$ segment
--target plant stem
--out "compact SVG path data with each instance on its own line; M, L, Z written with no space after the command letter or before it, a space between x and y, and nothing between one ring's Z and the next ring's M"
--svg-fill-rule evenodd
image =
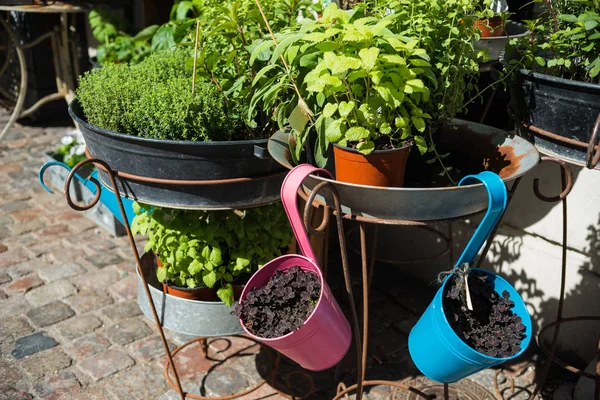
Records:
M435 156L442 168L444 173L451 183L456 186L457 184L452 178L449 173L447 168L444 163L442 158L441 158L433 141L432 131L431 127L428 128L429 134L429 140Z
M193 97L195 92L196 78L197 61L198 49L199 39L200 21L198 20L197 22L195 40L194 60L193 65L192 89L192 95Z

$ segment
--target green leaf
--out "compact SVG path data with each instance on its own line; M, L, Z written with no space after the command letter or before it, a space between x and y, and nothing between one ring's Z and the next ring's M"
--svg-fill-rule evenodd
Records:
M156 52L168 50L175 46L174 35L176 29L172 26L164 25L159 28L152 38L152 42L151 47L153 52Z
M255 86L258 81L268 72L272 69L275 68L275 65L271 65L271 64L262 68L256 75L252 83L252 86Z
M327 103L324 108L323 111L323 116L327 118L332 117L335 113L336 112L338 107L337 103Z
M343 121L338 119L339 120L334 120L329 123L326 128L325 135L326 139L331 143L336 143L342 138L343 134L341 129L341 125Z
M346 131L345 136L346 139L351 142L355 142L359 141L363 139L367 139L370 135L370 131L365 128L361 127L351 127Z
M193 260L189 265L187 269L190 274L190 275L194 275L198 274L204 269L204 265L199 261L197 260Z
M343 101L339 104L339 111L341 118L345 118L351 113L355 106L355 101L351 101L347 102Z
M271 57L271 63L275 63L279 58L287 49L290 46L298 40L302 38L303 34L295 34L286 37L280 42L278 44L273 53Z
M359 56L363 64L364 68L368 71L372 70L375 66L380 49L376 47L372 47L368 49L364 49L364 48L359 51Z
M167 279L167 268L163 267L164 268L157 268L156 273L157 278L160 283L165 282Z
M591 51L594 47L594 43L590 43L590 44L584 47L582 47L583 52L584 51L587 52ZM565 60L565 64L566 66L566 61L568 60Z
M217 266L222 264L222 258L221 249L218 247L213 247L212 251L211 252L209 260L215 265Z
M227 283L224 287L219 288L217 291L217 295L222 302L229 307L233 304L234 294L233 285L232 287L231 283Z
M422 80L418 79L410 79L412 80L407 80L406 84L418 89L423 89L425 86Z
M202 279L204 283L207 287L212 288L215 284L217 281L217 275L215 271L205 271L204 270Z
M290 126L295 130L299 132L303 132L307 122L309 121L308 115L305 112L304 108L299 103L294 109L290 115L288 119Z
M260 54L267 50L268 50L275 45L273 41L269 40L266 40L256 46L252 52L249 60L249 64L252 65L257 58L258 58Z
M387 135L391 133L392 131L392 129L389 123L385 122L379 126L379 129L382 134Z
M577 22L578 18L574 15L570 14L561 14L556 17L559 19L568 22Z
M423 118L411 116L411 119L416 129L420 132L424 132L426 127L426 126L425 122Z
M598 21L594 20L589 20L584 23L584 25L585 29L589 31L595 28L599 25Z
M136 42L141 41L145 41L153 36L157 31L160 27L159 25L152 25L145 28L136 34L132 39L132 40Z
M414 136L414 140L416 145L418 149L421 154L425 154L426 153L428 149L426 141L424 137L420 136L416 135L418 136Z
M361 142L357 144L357 149L361 154L366 155L367 155L374 151L375 147L375 146L374 142L370 141L364 141L366 142Z
M600 39L600 32L597 32L592 34L587 38L590 40L595 40Z
M411 59L410 61L413 66L420 67L430 67L431 65L430 63L424 60L420 59Z

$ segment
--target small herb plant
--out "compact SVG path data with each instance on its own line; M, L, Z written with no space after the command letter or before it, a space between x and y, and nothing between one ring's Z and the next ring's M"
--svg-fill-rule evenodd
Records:
M510 62L511 64L537 72L572 80L594 83L600 83L600 2L596 0L569 1L565 0L544 0L543 5L544 11L539 18L529 21L525 21L531 34L525 38L511 40L510 45L518 53Z
M298 265L284 271L278 270L270 279L266 285L260 288L253 288L247 295L245 299L234 307L233 314L243 321L247 329L257 336L264 338L274 338L283 336L300 328L311 314L319 300L321 288L321 284L318 276L312 272L302 270Z
M93 35L101 44L97 49L97 59L100 64L104 65L112 63L138 63L151 54L150 40L159 27L155 25L145 28L134 36L132 36L119 29L118 23L106 13L100 10L92 10L89 14L89 21Z
M479 0L442 1L438 0L381 0L356 4L351 11L339 10L335 4L330 4L318 21L309 21L275 35L278 45L266 39L255 48L251 61L260 53L270 51L270 63L259 71L254 81L261 89L255 92L253 104L277 110L276 117L281 128L289 121L296 144L292 155L297 163L311 129L317 130L315 158L319 165L324 165L326 150L330 142L353 145L364 154L371 152L381 140L395 146L412 137L421 153L431 151L446 173L449 169L442 161L447 155L436 153L432 135L437 123L454 117L462 108L466 93L476 90L476 78L478 74L478 53L472 45L478 34L473 27Z
M54 158L72 168L78 163L86 158L85 153L85 142L82 134L77 130L72 130L61 139L61 146L53 154Z
M215 288L220 299L228 305L232 304L233 294L232 282L242 275L249 274L267 262L281 254L282 250L288 246L292 237L287 218L281 204L276 204L239 211L197 211L166 209L133 203L136 215L131 226L133 234L149 235L144 251L153 251L160 259L164 267L157 269L157 280L178 286L193 288L204 285L210 288Z
M500 297L494 290L494 285L487 275L472 270L468 278L470 293L473 305L472 311L467 308L464 280L453 277L447 284L446 296L443 300L444 310L447 319L454 330L463 341L476 350L490 357L507 358L519 352L521 343L525 336L525 328L520 317L511 310L514 306L514 302L510 298L509 294L505 289Z
M190 53L184 49L156 53L136 65L112 64L88 72L81 79L76 93L89 123L105 129L137 136L160 139L199 141L230 140L235 138L236 128L230 120L224 97L210 82L196 82L194 95L192 95L192 72L186 68L185 63Z

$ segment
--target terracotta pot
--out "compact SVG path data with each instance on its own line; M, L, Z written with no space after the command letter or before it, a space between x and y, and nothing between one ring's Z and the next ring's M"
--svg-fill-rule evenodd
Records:
M505 32L503 24L502 16L496 16L488 20L476 20L474 23L474 27L480 30L482 39L483 38L504 36Z
M366 156L353 149L334 144L334 155L336 180L350 183L373 186L390 187L403 187L406 165L412 143L409 143L400 148L389 150L376 150Z
M220 298L216 295L216 289L205 287L207 286L202 286L194 288L181 287L161 282L163 288L163 292L176 297L191 300L199 301L220 302ZM242 292L244 285L233 284L234 294L234 300L238 300ZM163 264L158 256L156 256L156 260L158 268L163 268Z

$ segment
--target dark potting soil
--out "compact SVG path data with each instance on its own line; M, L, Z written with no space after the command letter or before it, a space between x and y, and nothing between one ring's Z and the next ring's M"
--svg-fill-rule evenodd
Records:
M500 297L494 289L493 277L476 271L471 271L468 281L474 311L468 310L467 306L463 280L453 276L446 286L446 292L443 297L443 304L445 315L454 331L463 341L476 350L491 357L504 358L510 357L520 351L521 343L525 336L525 328L520 317L512 311L514 303L505 289Z
M319 300L321 285L319 276L309 271L303 271L298 265L284 271L278 270L271 278L266 285L260 288L253 288L247 295L243 303L239 303L234 307L233 314L244 321L246 328L258 337L269 338L281 337L300 328L311 314Z

